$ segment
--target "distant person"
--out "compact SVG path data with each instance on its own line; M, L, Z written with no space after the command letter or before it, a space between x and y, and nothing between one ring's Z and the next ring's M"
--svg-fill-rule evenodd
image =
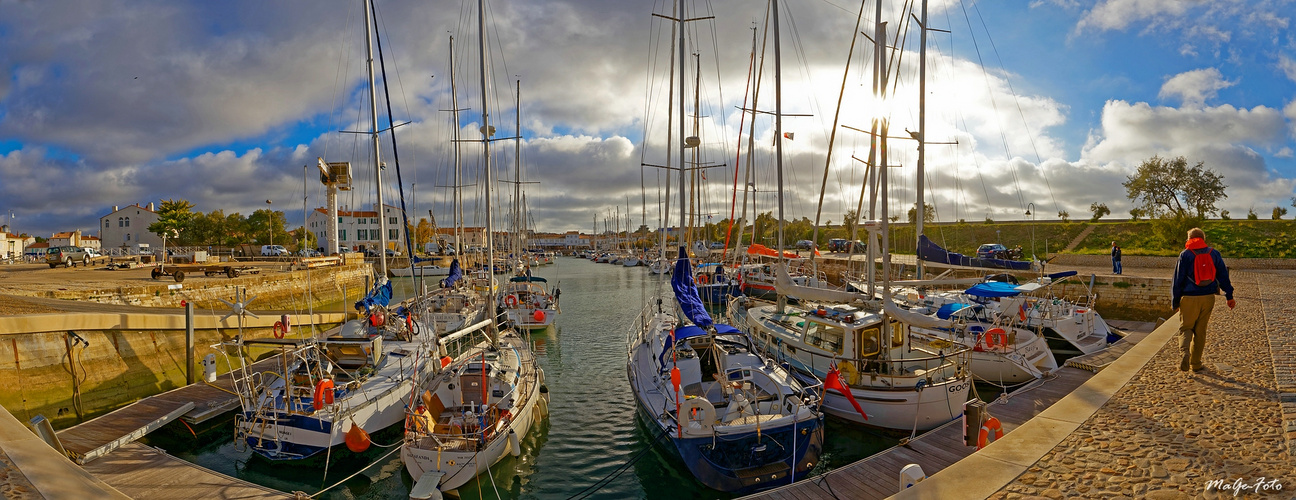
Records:
M1230 310L1235 307L1234 290L1229 278L1228 270L1219 252L1206 244L1204 231L1198 227L1187 232L1188 239L1176 265L1172 289L1172 306L1181 315L1180 344L1182 358L1179 368L1181 372L1205 370L1202 360L1206 338L1206 333L1216 296L1223 290Z
M1121 257L1122 259L1122 251L1115 241L1112 241L1111 256L1114 274L1119 275L1123 272Z

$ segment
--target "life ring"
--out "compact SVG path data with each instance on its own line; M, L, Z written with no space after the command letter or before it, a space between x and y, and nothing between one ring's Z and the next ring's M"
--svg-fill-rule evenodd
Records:
M320 410L327 404L333 404L334 400L334 382L330 379L322 379L316 384L313 395L313 406L315 410Z
M505 303L507 307L512 308L516 308L519 303L518 296L510 294L505 297Z
M1006 332L1001 328L996 327L985 332L984 337L985 349L991 349L1002 346L1006 346L1008 342L1008 337Z
M686 399L680 406L679 411L679 415L684 415L681 425L691 428L695 423L705 431L709 431L713 426L716 421L716 410L710 401L705 398L695 397Z
M705 285L709 283L710 279L707 274L700 274L695 277L695 282L700 285Z
M1001 422L996 417L990 417L983 425L980 429L978 440L978 445L977 450L981 450L987 446L989 442L996 441L1004 436ZM992 432L993 432L993 439L989 439Z
M276 321L273 326L273 336L277 339L282 339L285 337L284 326L282 321Z

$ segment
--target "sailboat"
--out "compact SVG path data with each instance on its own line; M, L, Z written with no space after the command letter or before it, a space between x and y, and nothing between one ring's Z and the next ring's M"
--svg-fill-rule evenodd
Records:
M538 364L525 333L515 329L500 329L498 315L490 314L487 319L439 340L439 348L445 351L435 376L417 386L418 402L408 412L401 455L407 471L417 480L410 497L427 498L437 491L452 491L488 470L507 454L520 455L520 443L535 422L543 418L547 410L548 395L544 383L544 373ZM482 102L482 135L486 232L487 262L495 262L491 199L492 175L488 81L486 24L484 0L478 0L478 28ZM488 281L485 297L496 298L494 281Z
M698 293L685 243L681 240L671 282L675 300L669 303L660 289L646 305L628 333L627 375L642 417L660 438L665 438L696 479L708 487L727 492L742 493L791 482L806 476L817 462L823 446L823 415L819 410L818 384L803 384L786 369L763 356L739 329L714 322L704 307ZM681 26L678 45L681 66L684 56L684 31ZM680 189L680 219L686 217L685 190ZM679 148L681 187L684 183L684 147ZM685 3L681 0L676 10L682 20ZM678 104L683 118L683 98ZM679 85L683 88L683 68ZM679 131L683 136L683 119Z
M281 361L267 371L249 371L250 360L245 358L233 376L233 384L242 408L235 418L235 442L250 447L255 453L271 460L301 460L346 442L350 450L360 452L370 445L368 434L401 423L412 388L428 377L433 353L433 330L416 318L410 302L391 306L392 284L386 280L387 268L385 257L380 257L376 286L355 306L360 316L321 336L277 334L275 338L243 339L241 335L223 345L241 357L251 356L252 349L263 348L278 352ZM371 113L371 133L376 187L382 185L372 44L372 5L366 0L365 7ZM386 217L379 217L382 248L386 248ZM240 298L232 307L240 314L251 300ZM377 189L377 207L382 207L382 189ZM308 334L314 329L301 325L296 330Z
M880 301L871 295L797 285L788 275L784 261L776 264L778 301L770 304L740 296L729 309L762 348L807 378L821 378L846 385L844 390L826 393L822 409L839 418L865 425L916 432L934 428L960 416L971 386L967 346L923 333L914 327L951 328L955 325L903 310L892 303L889 294L889 273L884 272L883 297ZM888 270L885 165L881 166L882 220L863 223L869 231L869 249L879 248L877 240L880 232L884 266ZM775 131L777 178L782 180L781 97L776 89ZM780 68L778 14L776 5L772 10L776 76ZM782 193L779 189L779 255L783 261ZM886 119L882 119L881 150L873 152L886 163ZM788 296L802 300L795 306L785 303ZM874 40L885 40L883 24ZM879 65L874 67L878 75L886 75ZM878 48L875 61L884 61Z

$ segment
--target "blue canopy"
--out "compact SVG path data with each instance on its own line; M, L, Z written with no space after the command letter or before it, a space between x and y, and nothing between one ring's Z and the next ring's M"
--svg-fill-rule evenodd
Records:
M542 277L524 276L515 276L508 281L513 282L534 282L545 283L548 281Z
M679 256L671 279L671 283L677 302L687 319L701 327L706 327L713 324L713 320L707 312L701 300L694 282L691 264L684 247L680 247Z
M375 306L381 306L386 307L389 303L392 296L392 283L389 281L371 290L366 297L355 303L355 309L368 313Z
M457 281L461 279L463 275L461 267L457 258L452 260L447 277L443 279L442 286L446 288L452 287Z
M1079 272L1072 270L1057 273L1049 274L1048 276L1050 279L1055 281L1060 279L1077 275Z
M697 326L686 326L678 328L674 331L673 340L665 344L662 351L659 355L659 364L664 365L666 357L679 342L689 338L707 335L708 333L705 329ZM729 325L721 324L716 324L715 329L717 334L742 334L741 330Z
M949 303L941 306L937 312L937 317L940 319L947 320L955 313L970 306L970 304L960 303Z
M974 285L964 292L969 295L986 298L1008 297L1018 295L1021 293L1015 284L1002 282L987 282Z

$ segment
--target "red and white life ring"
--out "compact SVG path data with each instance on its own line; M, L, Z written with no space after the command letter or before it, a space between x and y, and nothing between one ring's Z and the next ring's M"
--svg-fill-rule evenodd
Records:
M1003 431L1001 422L996 417L990 417L983 425L980 429L978 440L978 450L985 448L989 443L997 440L1003 437ZM993 439L990 439L991 434L993 434Z
M996 327L985 332L984 339L985 349L991 349L1002 346L1006 346L1008 342L1008 337L1006 332L1001 328Z
M519 303L518 296L510 294L505 297L505 303L507 307L512 308L516 308Z
M322 379L316 384L313 395L313 405L314 409L319 410L326 405L334 403L334 382L330 379Z

